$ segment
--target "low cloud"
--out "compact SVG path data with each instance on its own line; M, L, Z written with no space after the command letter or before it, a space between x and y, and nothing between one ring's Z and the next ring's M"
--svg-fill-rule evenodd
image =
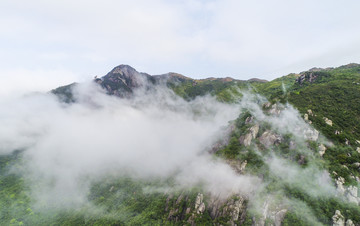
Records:
M234 193L250 194L257 186L260 180L255 177L238 175L223 161L214 159L207 152L215 140L221 136L222 128L239 115L241 108L237 105L220 103L210 96L200 97L188 102L177 96L165 87L144 94L140 90L132 99L122 99L107 95L93 83L78 85L74 92L79 102L71 105L58 102L56 98L50 94L39 94L27 96L9 104L1 114L4 121L0 130L1 153L5 154L17 149L25 149L23 171L31 183L32 195L44 205L60 205L71 206L84 203L91 181L110 174L125 175L141 179L174 177L177 186L185 188L202 184L207 192L226 195Z
M209 193L224 198L236 193L250 197L249 210L263 215L265 205L291 209L301 217L308 216L309 221L316 222L310 208L303 203L288 199L285 194L283 185L300 188L313 197L323 196L327 197L335 195L335 190L328 173L316 165L314 154L307 146L306 141L309 137L303 131L314 130L301 117L296 109L289 105L277 105L276 109L282 109L274 114L265 114L261 106L268 101L260 96L243 93L242 99L236 104L219 103L214 97L208 96L199 97L191 101L186 101L176 95L168 88L160 86L151 90L138 90L132 98L124 99L107 95L100 87L93 83L85 83L75 87L73 91L77 102L69 105L61 102L51 94L34 94L11 100L0 100L4 110L0 112L2 126L0 130L0 154L8 154L15 150L23 150L24 164L19 171L30 185L31 196L36 202L36 206L42 208L57 207L68 208L89 204L87 200L91 183L108 176L125 176L140 180L173 178L174 186L144 187L144 192L162 191L167 192L201 186ZM257 123L270 125L272 131L282 135L291 134L300 152L309 158L308 166L302 168L292 161L278 155L276 150L269 149L265 154L257 149L257 153L262 157L270 172L278 182L279 190L268 195L265 182L255 176L237 174L228 164L208 153L214 142L224 138L230 121L235 119L246 110L250 111ZM292 208L292 203L297 203L300 208ZM303 212L298 209L307 210Z

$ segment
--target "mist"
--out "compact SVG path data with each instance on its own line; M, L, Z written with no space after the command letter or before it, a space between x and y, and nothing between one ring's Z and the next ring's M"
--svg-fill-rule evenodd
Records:
M0 100L2 110L0 116L2 127L0 127L0 154L8 154L15 150L23 150L22 166L12 170L21 174L30 188L30 196L34 201L34 207L39 209L58 208L68 209L92 204L87 200L92 184L105 178L129 177L135 180L156 180L165 181L170 178L174 182L171 186L159 184L159 187L144 187L145 193L158 192L167 193L200 186L206 193L225 199L234 194L240 194L249 198L249 211L262 215L267 205L291 209L310 222L315 221L307 204L288 199L281 188L284 184L301 189L312 197L327 197L336 196L336 189L328 173L317 164L316 155L308 146L308 140L324 143L328 142L317 131L304 121L298 111L288 104L284 105L278 104L274 105L267 110L262 109L267 99L259 95L242 92L242 97L237 103L229 104L218 102L215 97L208 95L186 101L162 85L150 90L138 89L131 98L124 99L108 95L93 82L76 85L72 91L77 102L70 104L64 103L51 93L34 93L18 98ZM266 191L267 182L257 176L249 174L238 174L223 160L212 155L210 151L215 143L228 137L230 123L246 110L254 116L254 123L270 125L270 130L282 136L290 135L296 146L296 150L307 157L309 164L305 167L297 165L294 161L283 157L277 153L276 147L269 147L266 152L255 150L263 159L271 175L277 178L280 189L274 193ZM307 213L299 211L306 209Z
M221 103L210 96L200 97L188 102L177 96L165 87L147 92L140 90L131 99L122 99L108 95L93 83L78 85L74 91L77 102L69 105L61 102L51 94L31 94L16 100L3 100L2 104L0 136L0 153L5 154L15 150L24 150L24 164L20 171L30 184L32 196L45 206L68 206L84 205L91 182L107 175L114 174L121 176L129 176L135 179L162 178L174 177L177 185L181 188L187 188L202 184L207 192L226 196L235 193L249 194L254 191L260 181L257 177L238 175L224 162L211 156L208 152L214 141L220 139L229 121L237 117L241 111L240 106Z
M266 98L260 95L242 92L243 96L239 103L243 110L247 110L253 117L252 124L265 125L269 125L269 130L273 133L283 138L289 136L293 146L287 148L296 150L296 153L305 157L307 161L305 165L300 165L294 157L286 157L281 155L277 145L270 146L265 148L266 150L259 150L257 145L248 148L255 149L256 153L261 156L266 166L266 170L271 176L272 180L276 180L276 185L270 185L270 187L275 186L276 189L266 190L267 182L262 180L264 189L259 189L256 195L249 201L249 211L263 219L275 217L271 215L282 209L290 210L294 212L299 218L304 219L311 225L323 225L316 218L312 208L302 201L293 197L286 191L286 187L294 188L315 199L321 198L322 199L339 197L339 195L329 173L322 165L318 150L314 150L309 147L309 141L314 142L318 145L323 144L330 145L331 143L314 128L304 120L298 110L288 103L284 104L277 103L271 105Z

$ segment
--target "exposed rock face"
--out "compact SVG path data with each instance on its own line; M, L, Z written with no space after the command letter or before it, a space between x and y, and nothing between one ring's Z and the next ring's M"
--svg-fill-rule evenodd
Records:
M357 147L356 150L359 154L360 152L360 147Z
M324 155L326 151L326 147L322 144L320 144L318 148L319 148L319 152L320 156L323 156Z
M308 130L304 130L304 138L307 139L312 140L310 141L315 141L317 140L319 136L319 132L315 129L306 129Z
M280 115L281 111L280 107L276 104L273 104L269 110L268 111L269 114L274 115Z
M352 202L359 205L360 203L360 198L358 196L358 190L356 186L350 186L347 188L346 197L350 203L351 202Z
M166 201L165 210L165 211L169 211L169 216L168 214L167 220L171 221L176 222L183 220L185 216L185 213L181 212L180 207L179 209L179 204L183 199L183 197L186 204L188 201L188 197L185 197L184 199L183 195L180 195L177 199L173 206L170 206L170 200L174 198L173 195L169 195L169 196ZM188 211L187 209L186 211Z
M235 172L239 174L243 174L243 173L245 169L247 164L247 160L246 160L242 162L239 160L226 160L226 161L235 171Z
M196 198L195 205L195 212L198 214L202 214L205 210L205 205L203 201L203 194L199 193L198 194Z
M180 82L189 81L193 81L193 79L184 76L176 73L170 73L159 75L152 76L146 73L142 73L137 71L130 66L126 65L119 65L113 69L107 74L99 79L96 75L93 82L96 83L106 90L108 95L114 95L119 97L126 98L132 97L132 95L136 89L142 88L146 91L155 88L154 84L155 85L160 84L176 84ZM67 103L77 102L73 94L73 88L78 84L74 83L69 85L65 86L52 90L52 93L56 94L61 100Z
M207 203L207 207L205 204L204 195L200 193L198 193L195 199L194 205L191 205L191 201L187 195L181 194L176 200L176 202L169 201L175 198L171 194L167 199L166 204L165 211L169 211L168 220L176 223L187 219L187 222L191 225L195 225L195 219L200 216L207 211L212 219L231 217L227 223L229 225L240 225L244 222L246 215L246 198L239 195L234 196L228 199L223 199L215 196L211 196ZM174 203L171 206L170 203ZM187 208L183 208L185 205Z
M268 130L264 132L259 139L259 142L264 145L264 146L268 148L269 147L275 144L277 144L281 143L283 139L281 135L276 134Z
M247 164L247 160L246 160L240 164L240 172L243 172L245 169Z
M345 180L343 177L338 177L335 181L338 193L342 195L345 195L346 199L350 202L360 205L360 197L358 197L358 190L356 186L352 186L346 187L344 186Z
M228 205L228 211L230 211L231 220L229 221L230 225L238 225L234 222L237 222L239 220L240 214L245 213L243 204L244 202L244 200L242 199L237 199L239 200L234 200L230 203L229 204L231 205Z
M326 124L332 126L333 124L332 120L329 119L325 117L323 118Z
M238 195L228 200L224 200L213 198L210 200L209 207L210 215L213 219L225 216L231 216L231 220L227 223L230 225L241 225L245 219L246 213L246 204L245 206L246 199L243 197Z
M195 83L197 82L192 79L187 77L180 74L174 73L169 73L160 75L156 75L152 76L146 73L139 72L130 66L126 65L119 65L112 70L107 74L101 78L95 77L94 82L100 85L105 89L106 89L108 94L117 96L122 97L130 97L134 90L142 87L148 89L153 88L153 85L158 84L169 84L167 83L175 84L187 81L192 81Z
M321 76L326 75L321 71L317 70L315 71L313 70L311 71L311 70L306 72L302 72L298 78L296 80L297 83L301 85L303 85L304 82L307 82L312 83L317 80L318 77Z
M355 226L355 225L351 219L348 219L346 222L346 226Z
M250 128L250 132L251 134L253 139L255 139L256 138L259 131L259 125L257 124L255 125Z
M248 133L242 136L240 136L239 141L239 143L245 146L250 146L252 139L252 134L250 133Z
M284 210L281 210L275 214L275 221L274 219L275 226L281 226L282 222L284 219L287 212L287 209L282 209Z
M348 139L346 137L345 139L345 145L350 145L350 143Z
M309 115L305 113L304 116L304 120L306 121L310 120L308 119Z
M345 219L344 217L338 209L337 211L336 209L335 214L332 218L333 222L333 226L345 226Z
M253 218L253 225L256 226L264 226L269 224L266 224L266 220L268 219L274 222L275 226L281 226L282 223L287 212L287 209L280 208L278 205L275 209L270 208L270 206L268 201L267 199L264 203L262 208L263 210L261 218L259 220L255 220L255 218Z
M95 79L95 83L96 82L106 89L109 94L118 96L123 97L127 97L131 95L136 88L145 87L155 82L155 78L145 73L140 73L133 68L127 65L120 65L116 67L106 75L100 79Z
M345 179L344 178L340 176L340 178L339 176L336 180L335 178L335 182L336 184L337 190L340 194L344 194L345 193L345 189L343 185L345 183Z
M245 123L246 124L252 123L254 118L253 116L250 116L246 118Z
M248 133L240 137L239 140L240 144L243 144L245 146L250 146L252 139L255 139L257 136L259 130L259 126L260 125L256 124L255 125L250 128L249 127Z
M308 109L307 111L309 115L313 116L313 113L311 109Z

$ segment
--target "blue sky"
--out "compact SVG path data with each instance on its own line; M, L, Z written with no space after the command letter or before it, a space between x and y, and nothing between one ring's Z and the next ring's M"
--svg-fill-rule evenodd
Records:
M256 77L270 80L289 73L303 71L313 67L321 67L338 66L353 62L360 63L360 0L320 0L316 1L302 0L255 0L251 1L233 0L192 0L176 1L155 0L151 1L141 0L124 1L120 0L79 0L75 1L65 0L52 1L42 0L0 0L0 76L3 82L9 82L10 86L1 89L0 95L9 95L13 92L24 91L43 91L75 81L87 81L96 75L102 76L118 64L129 64L139 71L155 74L176 72L195 78L230 76L239 79L247 79Z

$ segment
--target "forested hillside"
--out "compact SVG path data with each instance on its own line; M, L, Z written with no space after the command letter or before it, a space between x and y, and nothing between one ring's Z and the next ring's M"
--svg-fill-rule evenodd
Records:
M89 85L73 84L55 89L46 95L52 100L35 97L46 104L29 101L29 106L35 106L36 114L24 116L25 129L14 129L14 135L21 134L20 138L0 140L1 151L0 160L0 225L348 225L360 225L360 126L360 64L349 64L338 68L314 69L296 74L290 74L271 81L252 79L246 81L229 78L213 78L198 80L174 73L153 76L139 72L127 65L120 65L103 77L94 79ZM69 125L82 127L73 131L62 131ZM30 130L37 122L42 130Z

